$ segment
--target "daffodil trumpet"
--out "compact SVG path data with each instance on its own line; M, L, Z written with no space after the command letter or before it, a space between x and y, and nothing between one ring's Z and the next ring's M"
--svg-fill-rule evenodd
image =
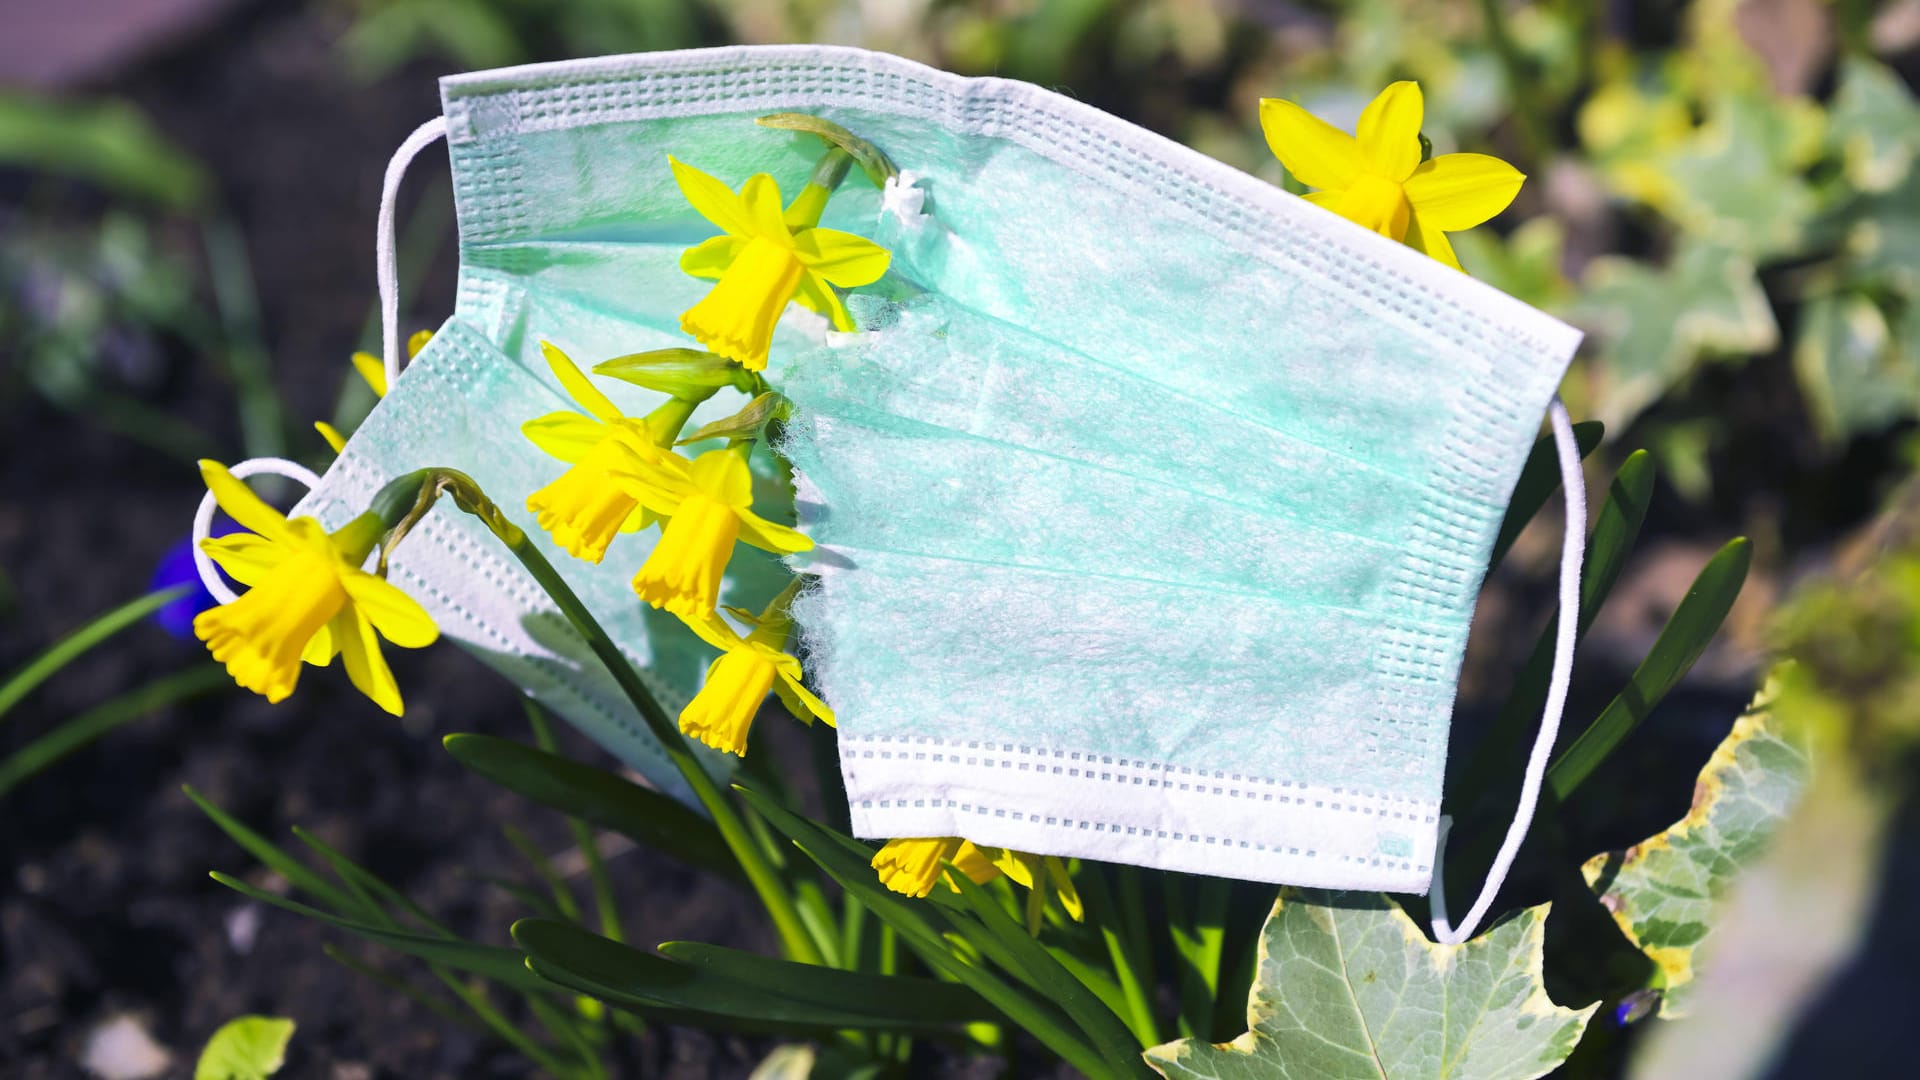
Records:
M722 653L709 667L704 685L678 716L681 732L713 748L744 757L750 729L766 696L772 692L794 717L810 724L817 720L835 725L834 711L804 686L800 661L785 650L794 625L786 607L800 585L798 578L757 616L732 607L725 610L752 628L743 638L718 611L707 611L704 616L680 616L695 633Z
M1003 875L1030 891L1025 920L1030 934L1038 934L1049 890L1060 899L1062 908L1075 922L1084 919L1084 906L1064 862L1055 856L1040 856L1003 848L983 847L958 837L890 839L870 861L882 884L895 893L924 898L942 881L950 890L960 891L952 875L958 871L979 886Z
M697 405L714 391L710 388L670 399L643 418L628 418L582 373L565 352L547 341L541 349L554 375L583 412L560 410L525 422L521 430L529 442L571 466L556 479L527 497L526 507L562 550L587 562L600 563L616 535L642 530L664 514L663 503L649 500L650 493L671 486L688 471L687 463L669 450ZM622 481L628 475L646 482Z
M835 329L851 332L855 326L834 288L852 288L876 282L889 266L890 253L868 239L815 225L829 192L823 185L813 184L791 211L784 209L778 183L765 172L750 177L737 193L716 178L669 155L673 176L692 207L723 233L684 251L680 263L683 273L717 282L712 291L681 316L681 328L710 350L756 372L766 367L775 325L793 300L828 318Z
M813 541L795 529L766 520L752 511L752 477L747 461L755 444L744 441L724 449L711 450L698 457L684 475L660 471L648 473L615 473L615 479L631 486L668 521L657 544L632 581L637 596L655 608L664 608L689 619L703 618L718 607L719 586L737 540L776 554L789 554L811 549Z
M205 611L194 620L194 631L238 684L278 703L296 688L302 662L324 667L340 655L353 685L384 710L398 716L404 710L400 692L380 650L380 638L405 649L424 647L438 638L438 628L417 602L382 577L360 569L392 524L380 510L369 510L331 534L311 517L288 518L258 498L220 463L203 460L200 471L220 508L248 531L202 541L202 549L223 570L249 590L231 603Z

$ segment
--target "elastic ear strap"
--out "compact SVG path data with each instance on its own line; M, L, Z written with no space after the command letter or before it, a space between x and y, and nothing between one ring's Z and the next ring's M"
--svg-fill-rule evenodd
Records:
M377 280L382 316L382 354L387 384L390 388L399 377L401 352L398 326L397 259L395 235L395 206L400 185L410 163L426 147L446 134L445 117L436 117L420 126L406 138L395 152L386 169L377 228Z
M203 549L203 542L210 538L213 513L217 504L213 494L210 490L203 497L196 511L191 536L191 553L201 581L209 593L222 605L234 602L239 597L226 584L212 560ZM240 480L265 472L295 480L311 490L319 485L319 478L310 470L295 462L280 458L256 458L237 463L228 471Z
M1443 814L1438 831L1430 896L1431 923L1437 942L1456 945L1469 939L1495 899L1524 840L1536 809L1548 760L1555 742L1569 689L1574 648L1578 632L1581 571L1585 544L1586 496L1579 452L1569 415L1557 396L1550 406L1549 415L1560 468L1566 518L1561 561L1558 615L1552 673L1540 727L1528 762L1516 812L1480 892L1458 929L1449 924L1445 895L1444 852L1451 820Z

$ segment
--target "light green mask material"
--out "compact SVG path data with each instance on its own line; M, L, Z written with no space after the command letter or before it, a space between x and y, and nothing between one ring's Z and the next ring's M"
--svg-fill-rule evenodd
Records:
M466 468L532 533L522 500L561 468L520 439L517 425L564 402L537 351L543 337L584 362L687 342L676 321L709 287L678 272L679 251L713 234L674 187L668 153L734 185L768 171L791 196L813 168L818 142L754 127L754 117L781 110L822 114L882 148L903 172L884 194L849 180L822 224L872 237L895 254L888 277L848 301L861 332L843 335L790 308L767 375L796 405L780 449L795 464L797 520L819 545L793 563L819 580L795 605L808 672L838 716L853 826L862 837L962 835L983 844L1304 885L1425 891L1432 869L1449 719L1472 607L1508 496L1579 335L1505 295L1221 164L1053 93L1003 80L966 80L860 50L783 46L659 54L476 73L442 83L463 247L459 302L451 322L404 374L309 501L333 525L400 471L431 463ZM561 620L473 524L444 508L401 551L396 574L456 638L648 775L673 787L638 724ZM620 538L603 567L548 553L669 699L684 700L710 652L637 604L626 582L658 532ZM779 568L742 548L724 602L754 608L780 586ZM607 384L622 408L643 413L658 397ZM755 504L778 520L783 485L766 480ZM695 422L735 411L741 399L723 394Z

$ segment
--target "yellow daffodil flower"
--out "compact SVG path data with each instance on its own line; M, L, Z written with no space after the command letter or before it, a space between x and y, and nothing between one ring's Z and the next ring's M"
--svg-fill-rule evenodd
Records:
M850 331L855 328L833 287L852 288L878 281L889 265L890 253L872 241L844 232L805 225L801 206L785 215L778 185L768 173L751 176L737 194L716 178L670 157L673 174L692 207L725 233L687 249L680 261L681 270L694 277L718 281L709 294L681 317L681 328L710 350L755 371L765 369L775 324L792 299L828 318L836 329Z
M379 399L387 394L387 384L382 360L370 353L356 350L350 357L352 365ZM337 455L344 451L346 439L333 425L323 421L316 421L314 427ZM409 359L415 358L433 336L434 331L422 329L411 335L406 344Z
M716 612L708 612L705 617L681 617L707 643L723 651L709 668L705 684L678 716L683 733L717 749L744 757L750 728L765 697L771 690L795 717L811 724L816 718L834 726L835 713L803 685L801 664L784 650L794 624L783 608L791 589L758 618L748 636L743 638Z
M741 451L747 444L741 447L708 451L695 460L684 479L664 471L646 475L615 473L620 479L646 492L649 503L670 519L654 549L633 580L634 591L648 604L691 618L701 618L716 609L720 583L737 539L778 555L810 550L813 540L793 529L765 520L752 512L752 477Z
M1411 246L1456 269L1461 267L1445 234L1477 226L1506 209L1526 178L1503 160L1482 154L1452 153L1421 161L1420 131L1425 109L1419 85L1403 80L1390 85L1364 109L1353 137L1316 118L1294 103L1278 99L1262 99L1259 116L1269 146L1285 167L1306 186L1322 189L1305 196L1310 201L1378 233Z
M1084 918L1084 906L1062 860L1053 856L1040 856L999 848L981 847L957 837L896 839L888 841L870 862L884 885L893 892L924 898L943 877L949 888L959 891L944 863L950 863L976 884L984 884L1003 873L1029 891L1027 921L1029 932L1037 934L1048 885L1058 896L1066 913L1077 922Z
M438 637L437 627L420 605L390 582L359 569L387 526L368 512L331 535L309 516L289 519L262 501L218 462L201 461L202 475L219 506L248 532L204 540L201 548L228 574L250 589L233 602L207 610L195 619L194 631L239 685L278 703L294 691L302 661L324 667L340 654L353 684L384 710L400 716L403 706L399 689L380 652L379 637L405 648L425 647Z
M590 381L561 349L542 341L542 352L560 383L587 415L562 410L525 422L521 432L540 449L572 466L552 483L528 496L526 507L560 547L576 557L598 564L617 533L638 531L653 522L657 508L645 496L666 479L685 479L686 461L658 444L671 442L680 429L677 423L661 437L646 421L626 417ZM671 402L662 408L683 422L692 404ZM616 473L644 475L655 482L644 487L616 479Z

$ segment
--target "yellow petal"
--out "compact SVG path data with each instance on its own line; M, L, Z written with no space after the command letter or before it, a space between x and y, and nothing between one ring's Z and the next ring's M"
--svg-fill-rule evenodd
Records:
M1358 146L1353 137L1314 116L1292 102L1279 99L1263 99L1260 104L1260 121L1269 148L1294 177L1310 187L1333 189L1345 188L1358 173L1361 160Z
M1416 213L1412 217L1404 241L1411 247L1456 270L1463 270L1450 244L1443 231L1434 227L1421 215Z
M959 841L958 846L948 858L950 862L976 884L984 884L994 879L1005 869L1004 864L994 857L1002 852L998 849L978 847L970 841Z
M987 849L996 867L1018 885L1031 889L1035 885L1034 865L1037 860L1035 856L1009 849Z
M888 841L874 856L870 863L882 884L895 893L924 898L944 872L943 862L958 856L963 844L958 838L943 837L939 838L902 838Z
M345 569L341 575L341 582L353 607L383 636L397 646L405 648L421 648L433 643L439 635L437 625L420 604L392 583L375 575L354 569Z
M417 357L434 336L434 331L429 329L422 329L409 336L405 346L407 355L410 360Z
M837 719L834 711L808 689L797 679L782 672L774 688L782 702L795 717L809 723L816 719L824 722L829 726L837 726Z
M750 468L738 455L729 449L715 449L702 454L692 463L691 480L695 488L724 505L735 508L743 508L752 505L752 480Z
M200 460L199 465L202 477L219 507L241 526L269 540L282 541L289 537L286 516L260 499L243 481L232 475L224 465L211 460Z
M378 397L384 397L388 389L383 361L378 357L363 351L356 351L350 357L352 365Z
M333 657L338 654L339 650L334 640L329 624L321 626L308 643L302 655L303 662L318 667L328 667Z
M1327 190L1308 193L1302 196L1306 201L1323 208L1338 213L1339 204L1345 196L1344 190Z
M803 263L831 284L844 288L853 288L869 284L879 279L889 267L891 257L887 249L865 238L836 230L815 228L802 231L793 240Z
M1063 861L1056 856L1045 856L1044 863L1048 878L1060 899L1063 909L1075 922L1084 921L1084 905Z
M542 340L541 349L553 372L571 398L590 414L604 422L622 418L620 411L605 395L600 392L561 349L549 342Z
M1468 153L1455 153L1440 156L1421 164L1406 182L1405 191L1415 213L1432 228L1447 232L1458 231L1478 226L1506 209L1515 197L1526 179L1517 169L1500 159L1487 155Z
M201 548L216 564L237 582L248 587L256 585L290 556L290 549L255 534L240 533L201 541Z
M346 441L339 431L330 424L323 421L317 421L314 425L315 429L337 455L344 451Z
M353 685L377 705L392 715L403 715L403 704L398 686L382 655L373 625L349 607L333 620L330 629L338 647L349 678Z
M735 630L717 612L709 611L704 613L695 612L681 615L681 620L707 644L725 653L745 647L745 642Z
M741 188L740 200L753 224L755 234L777 239L789 237L790 233L785 223L781 194L776 181L768 174L761 173L751 176Z
M857 328L842 302L831 286L819 275L809 270L803 273L794 297L801 305L827 318L836 331L851 332Z
M806 272L790 241L755 237L746 245L707 296L681 316L680 327L707 348L752 370L765 369L774 330Z
M725 653L710 666L705 684L679 715L679 727L683 733L715 749L744 757L752 724L776 677L774 664L751 650L738 650Z
M737 511L740 523L738 539L752 546L777 554L789 554L811 550L815 544L811 538L795 529L769 521L746 509Z
M1408 201L1401 186L1368 173L1362 175L1344 191L1334 210L1343 217L1396 241L1404 237L1410 215Z
M302 658L316 634L345 607L347 597L336 572L339 561L325 551L296 550L259 584L233 602L204 611L194 619L195 634L206 643L215 661L222 663L238 684L277 703L292 693L298 679Z
M537 447L552 456L564 462L575 463L585 456L608 437L607 424L570 411L557 411L526 422L521 427L523 435Z
M741 529L737 512L700 492L684 498L661 534L660 539L631 582L640 599L653 606L691 617L717 607L720 585Z
M1416 82L1400 81L1387 86L1363 111L1355 131L1360 151L1370 170L1391 181L1404 181L1420 163L1420 147L1419 138L1424 109L1422 94Z
M718 280L730 266L749 241L745 238L731 235L723 235L710 238L683 252L679 264L682 271L693 277L710 280Z
M720 180L669 155L669 162L677 183L693 209L725 232L737 236L754 236L754 221L742 199Z

